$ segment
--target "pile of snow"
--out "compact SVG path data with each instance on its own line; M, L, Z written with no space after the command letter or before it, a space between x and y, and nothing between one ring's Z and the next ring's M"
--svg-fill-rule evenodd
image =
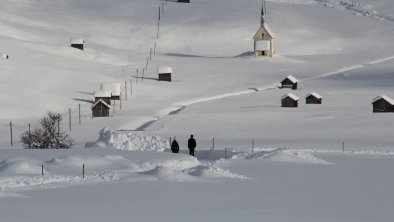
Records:
M273 149L275 150L263 151L258 152L251 154L241 154L234 157L234 158L239 159L262 159L272 161L282 162L301 163L323 164L332 164L329 162L321 159L314 156L307 152L295 150L283 149Z
M41 164L39 161L31 159L25 158L13 158L11 159L7 159L1 162L0 165L0 174L9 174L28 175L36 175L41 174Z
M179 172L173 170L169 168L161 166L158 166L153 169L148 171L142 172L139 174L150 176L154 178L157 178L157 180L167 180L184 181L188 181L193 180L193 178L186 174Z
M110 128L103 128L100 132L99 139L95 142L86 144L86 147L105 147L118 149L123 150L128 150L151 151L163 151L166 149L170 148L168 140L155 135L148 135L144 132L117 131L113 130Z
M196 167L189 170L189 174L193 176L203 177L210 178L226 178L243 179L247 179L247 177L233 173L227 170L226 170L216 167L209 165L200 165Z

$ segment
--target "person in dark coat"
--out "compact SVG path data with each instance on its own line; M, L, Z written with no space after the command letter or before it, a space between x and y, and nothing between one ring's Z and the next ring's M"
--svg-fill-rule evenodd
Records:
M179 153L179 145L174 136L174 139L171 144L171 149L172 153Z
M189 154L193 156L194 156L194 152L196 147L196 141L193 137L193 135L191 135L188 141Z

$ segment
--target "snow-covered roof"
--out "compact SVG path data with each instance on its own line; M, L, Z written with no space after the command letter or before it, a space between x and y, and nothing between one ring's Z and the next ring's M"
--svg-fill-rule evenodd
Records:
M104 98L110 98L112 96L112 92L107 90L96 90L98 91L94 91L94 97L97 98L97 97Z
M168 66L162 66L158 68L158 73L172 73L172 67Z
M84 44L85 41L82 39L71 39L70 43L71 41L71 44Z
M305 96L307 97L312 96L318 99L321 99L322 97L322 96L315 92L310 92L312 93L309 93Z
M295 83L299 82L298 81L294 76L290 75L285 78L289 79L291 82Z
M258 40L260 41L256 41L256 46L255 50L260 51L266 51L270 50L270 41L264 40Z
M101 99L99 100L92 105L92 109L93 108L99 104L100 103L105 104L103 105L107 106L110 110L111 106Z
M113 97L114 96L120 96L121 94L121 84L117 83L104 83L102 84L101 85L101 90L106 91L111 91Z
M381 99L383 99L392 105L394 105L394 100L389 97L385 95L380 95L382 96L378 96L372 100L372 103L374 103Z
M275 35L271 29L268 25L269 24L265 23L263 25L266 30L271 37L274 38L275 38Z
M288 93L284 95L283 95L281 99L283 100L284 99L287 97L289 97L294 100L298 101L299 99L299 97L292 93Z

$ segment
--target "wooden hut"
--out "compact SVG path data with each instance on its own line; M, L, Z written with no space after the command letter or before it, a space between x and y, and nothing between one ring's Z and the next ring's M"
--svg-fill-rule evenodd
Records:
M295 95L291 93L289 93L287 94L283 96L282 95L281 101L282 107L298 107L298 102L299 98Z
M158 80L161 81L167 81L171 82L172 80L172 68L168 66L163 66L158 68Z
M294 76L290 75L285 78L285 79L281 81L281 85L280 88L290 88L294 90L296 90L298 86L298 81Z
M389 97L385 95L382 95L377 97L372 100L373 110L374 113L383 112L394 112L394 100Z
M94 91L94 95L95 101L96 102L100 100L102 100L108 104L109 105L111 105L111 99L112 95L111 91L97 90L99 91Z
M177 2L182 3L190 3L190 0L177 0Z
M100 89L103 91L110 91L111 93L111 100L120 100L121 94L121 84L117 83L102 83Z
M306 104L322 104L322 96L315 92L310 92L312 93L307 94L305 98L306 98Z
M81 49L79 50L84 50L84 45L85 41L82 39L71 39L70 45L72 48Z
M110 105L105 102L101 99L100 99L93 105L92 106L92 116L95 117L109 117L109 112L111 108Z
M259 29L253 38L254 40L254 50L255 56L267 56L272 57L275 53L275 36L274 34L266 22L264 17L266 13L265 0L263 0L261 11L261 20L260 22L261 24Z

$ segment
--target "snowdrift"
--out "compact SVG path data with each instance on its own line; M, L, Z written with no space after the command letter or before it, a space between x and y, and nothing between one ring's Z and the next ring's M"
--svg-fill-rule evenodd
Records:
M168 140L154 135L149 135L143 132L116 131L112 129L108 128L103 128L100 132L99 139L95 142L86 144L86 147L100 147L113 148L123 150L128 150L151 151L163 151L170 148Z

